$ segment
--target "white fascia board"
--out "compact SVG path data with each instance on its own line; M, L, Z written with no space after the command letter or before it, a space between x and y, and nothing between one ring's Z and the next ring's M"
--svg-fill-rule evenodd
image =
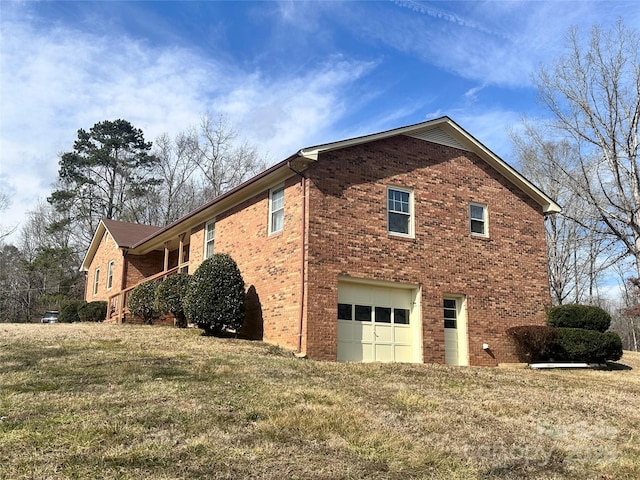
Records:
M87 272L90 264L98 248L103 236L107 231L106 224L101 220L95 232L88 249L82 262L79 271L83 272Z

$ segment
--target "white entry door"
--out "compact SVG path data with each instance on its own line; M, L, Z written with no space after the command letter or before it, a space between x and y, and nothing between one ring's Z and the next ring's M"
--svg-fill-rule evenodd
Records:
M468 365L468 356L467 333L466 323L465 302L463 297L445 297L443 301L444 336L445 348L445 360L447 365Z
M414 305L417 289L341 282L338 289L338 346L337 357L338 361L377 362L421 362L419 330L415 325L420 322L414 319Z

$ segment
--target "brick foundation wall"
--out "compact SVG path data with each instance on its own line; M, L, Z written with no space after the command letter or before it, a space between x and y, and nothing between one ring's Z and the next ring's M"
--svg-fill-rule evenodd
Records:
M544 220L541 208L473 153L404 136L398 136L366 144L325 153L307 171L310 181L308 292L308 355L315 359L335 360L337 348L337 283L339 275L420 285L422 290L423 357L425 362L444 363L444 339L442 303L444 295L464 295L466 299L470 365L495 365L500 362L517 361L513 347L504 332L512 325L544 324L544 309L550 302L547 273ZM388 186L413 189L415 212L415 239L409 239L387 235L386 190ZM487 204L489 214L489 238L472 237L469 232L469 202ZM490 344L491 354L482 350L482 343Z

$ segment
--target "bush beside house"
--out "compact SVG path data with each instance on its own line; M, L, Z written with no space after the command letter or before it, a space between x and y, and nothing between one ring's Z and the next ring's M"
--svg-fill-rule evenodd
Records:
M181 328L185 328L187 324L186 316L184 310L184 298L188 289L190 277L187 273L179 273L168 277L163 281L158 283L154 295L154 307L156 311L162 314L172 313L175 318L175 325Z
M619 335L613 332L600 332L595 330L591 330L575 328L557 328L557 338L552 355L553 358L560 361L579 362L588 362L603 363L608 360L615 361L619 360L623 356L622 343Z
M560 328L570 328L590 330L601 332L607 332L611 323L611 317L609 313L600 307L588 305L570 304L552 307L547 311L547 325Z
M538 362L548 359L553 351L557 337L557 330L551 326L533 325L526 325L512 327L506 330L507 335L514 340L518 357L520 361L528 363Z
M95 301L84 304L78 308L78 315L81 321L88 322L101 322L105 320L107 312L107 301Z
M81 321L79 314L79 309L87 303L84 301L71 301L63 306L59 312L58 321L62 323L72 323Z
M236 331L243 325L245 316L245 300L244 281L236 263L228 254L215 254L203 262L193 274L184 299L184 310L187 320L195 324L209 334L220 334L227 330L232 330Z
M133 316L141 318L145 324L152 324L154 319L158 315L154 307L155 293L157 282L153 281L138 284L130 293L127 300L127 306L130 312Z
M559 305L548 310L547 327L530 325L510 328L506 332L514 341L519 360L529 363L543 361L604 363L606 361L617 361L623 356L621 338L615 332L607 332L611 322L611 317L608 312L599 307L587 305L571 305Z

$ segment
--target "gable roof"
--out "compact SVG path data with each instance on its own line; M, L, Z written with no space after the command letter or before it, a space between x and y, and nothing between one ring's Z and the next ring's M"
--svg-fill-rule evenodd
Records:
M118 247L126 249L131 247L142 240L158 232L162 227L119 221L103 218L100 222L93 237L89 248L82 263L80 270L87 271L90 264L105 233L109 233Z
M162 229L162 227L113 220L106 218L101 221L109 232L118 246L122 248L130 248L138 242Z
M562 210L558 204L503 160L486 147L447 116L432 120L373 134L305 148L299 151L298 155L317 162L320 153L358 145L399 135L404 135L446 145L476 153L481 158L543 207L543 213L558 213Z
M292 176L305 169L308 164L319 160L321 153L362 144L400 135L404 135L472 152L476 154L541 206L544 213L558 213L562 209L556 202L448 117L444 116L439 118L407 126L376 133L329 143L302 148L298 152L243 183L190 212L181 218L164 227L142 225L105 219L101 221L83 262L81 270L86 270L97 249L105 230L109 231L120 248L134 249L137 254L143 254L154 249L183 232L189 224L194 225L207 221L217 213L224 211Z

